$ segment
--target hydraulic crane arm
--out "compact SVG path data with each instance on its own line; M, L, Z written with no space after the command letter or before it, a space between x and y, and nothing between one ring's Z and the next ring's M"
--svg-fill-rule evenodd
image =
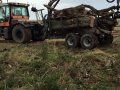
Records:
M117 1L117 3L116 10L117 10L114 15L114 18L120 18L120 10L119 12L120 6L120 0L117 0L115 1ZM115 0L110 0L105 0L109 3L113 3Z
M61 0L49 0L51 1L47 4L53 8L55 8L59 2Z
M115 0L105 0L109 3L113 3ZM117 0L117 6L120 7L119 2L120 4L120 0Z

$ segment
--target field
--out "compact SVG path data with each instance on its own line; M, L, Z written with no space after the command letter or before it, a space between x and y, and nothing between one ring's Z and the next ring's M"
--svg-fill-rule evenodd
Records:
M64 40L46 40L42 42L33 42L26 44L17 44L12 41L8 41L0 40L0 90L120 90L120 31L118 27L116 27L114 33L114 40L113 44L104 46L99 46L91 50L85 50L81 48L74 48L72 49L65 46Z

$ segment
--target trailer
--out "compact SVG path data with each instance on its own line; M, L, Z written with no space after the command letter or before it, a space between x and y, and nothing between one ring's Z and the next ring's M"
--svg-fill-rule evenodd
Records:
M65 37L65 42L68 47L76 47L80 46L85 49L91 49L95 47L99 44L103 44L102 45L106 44L110 44L112 43L114 38L113 39L112 31L113 31L115 26L119 23L117 23L117 18L120 18L119 11L119 3L117 0L117 6L113 6L105 9L99 10L95 9L94 7L90 5L86 5L82 4L78 6L74 7L67 8L60 10L55 9L60 0L51 0L47 5L43 5L47 8L48 12L42 19L43 22L46 30L46 37L52 35L57 35L55 36L61 35ZM35 8L33 6L32 11L35 12L40 11ZM111 3L115 1L114 0L112 1L107 0L107 2ZM114 11L117 10L117 12Z

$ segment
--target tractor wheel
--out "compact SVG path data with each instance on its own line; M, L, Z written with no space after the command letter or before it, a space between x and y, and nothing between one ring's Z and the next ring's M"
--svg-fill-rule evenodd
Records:
M38 31L38 34L33 35L32 38L33 41L44 41L46 38L46 36L44 35L46 32L43 34L41 34L41 31Z
M81 47L85 49L91 49L95 47L96 45L97 47L98 41L97 36L93 34L85 34L81 37L80 44L81 42Z
M77 34L73 33L70 33L66 36L65 41L67 46L73 48L80 46L79 45L79 36Z
M31 31L29 29L25 29L24 26L20 25L16 25L13 29L12 32L12 36L13 40L17 43L25 43L29 41L30 41L31 37Z
M106 34L104 38L99 38L99 42L101 45L105 45L110 44L113 42L113 35L109 34Z
M26 29L26 34L27 32L28 38L27 37L26 42L29 42L32 38L32 34L30 29Z

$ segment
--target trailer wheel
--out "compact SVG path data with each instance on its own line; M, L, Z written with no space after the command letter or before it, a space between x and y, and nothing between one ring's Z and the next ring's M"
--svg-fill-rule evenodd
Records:
M85 49L91 49L95 47L96 45L97 47L98 41L97 36L93 34L85 34L81 37L80 44L81 42L81 47Z
M110 44L113 42L113 35L109 34L106 34L104 38L99 38L99 42L101 45L105 45Z
M31 31L29 29L25 29L24 26L20 25L16 25L13 29L12 32L12 36L13 40L17 43L25 43L29 41L30 41L31 37Z
M67 46L72 48L73 47L78 47L79 45L79 36L77 34L73 33L69 33L69 35L68 33L65 39L66 44Z

